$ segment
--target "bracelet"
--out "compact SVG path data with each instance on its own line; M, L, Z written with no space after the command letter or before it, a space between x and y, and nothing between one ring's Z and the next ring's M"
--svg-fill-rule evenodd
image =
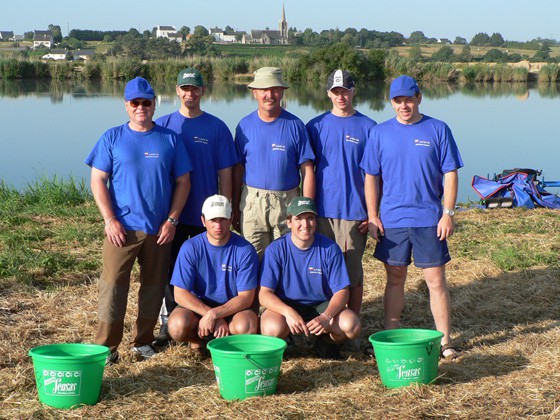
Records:
M332 320L332 316L331 316L325 312L321 313L326 316L329 322Z
M110 218L105 224L105 226L108 226L115 218L116 220L116 216L114 216Z

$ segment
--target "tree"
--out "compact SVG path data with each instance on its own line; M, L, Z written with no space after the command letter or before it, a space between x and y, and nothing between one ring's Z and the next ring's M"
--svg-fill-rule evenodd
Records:
M426 43L427 39L423 32L421 31L415 31L411 33L409 38L408 41L410 44L414 44L414 43L418 44L422 43Z
M201 55L217 55L218 52L214 44L214 40L212 36L208 35L202 35L203 31L199 29L197 32L197 28L201 28L205 30L205 28L201 26L196 26L194 32L187 41L185 53L192 55L196 54Z
M533 58L534 61L548 61L550 58L551 49L546 42L542 42L539 48L535 54Z
M501 34L497 33L493 33L489 40L489 44L490 46L499 47L503 46L504 42L505 42Z
M485 33L477 33L472 39L470 43L472 45L477 46L481 46L488 45L490 41L490 37Z
M487 53L483 56L482 60L486 62L489 62L504 63L508 61L508 54L496 48L494 48L487 51Z
M34 32L32 31L27 31L29 32L24 32L24 39L27 40L32 40L34 35Z
M446 45L444 46L443 46L437 51L431 57L433 61L442 62L450 62L454 61L454 54L453 50L450 46Z
M179 29L178 33L182 35L182 39L185 41L190 32L190 27L184 26L183 26Z
M460 62L471 62L473 59L469 45L464 45L462 49L460 54L457 57L457 61Z
M454 44L463 45L467 44L467 40L465 38L458 36L457 36L454 41Z
M422 51L419 45L413 45L410 49L408 55L409 53L409 58L414 61L418 62L423 60Z
M229 32L235 32L234 27L233 29L230 25L226 25L225 29L224 30L224 31Z
M209 34L209 32L204 26L200 25L196 25L193 32L193 36L198 36L202 37L210 35Z
M49 24L48 27L49 31L50 31L52 36L55 43L60 43L63 39L60 26L58 25Z

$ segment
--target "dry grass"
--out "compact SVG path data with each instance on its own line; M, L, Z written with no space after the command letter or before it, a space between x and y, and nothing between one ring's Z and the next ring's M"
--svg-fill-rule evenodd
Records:
M345 361L322 361L299 352L284 360L277 392L274 396L230 402L219 397L210 360L199 361L189 358L185 348L174 345L148 362L134 362L123 346L121 363L105 370L100 402L96 405L64 412L38 403L31 361L27 354L29 348L46 343L91 341L96 327L96 278L69 270L61 275L60 287L43 290L7 281L0 295L0 418L23 418L233 418L237 419L370 418L416 419L421 418L540 418L547 419L560 418L560 269L558 261L528 257L547 249L557 255L560 238L559 212L547 210L500 209L489 212L471 210L459 213L457 233L449 243L454 260L448 265L448 276L453 305L454 339L468 351L458 362L441 362L437 384L388 390L381 384L375 361L362 354L353 354ZM371 258L371 248L365 257L366 283L363 315L364 339L381 328L384 275L380 264ZM403 326L415 328L433 328L426 289L419 270L411 269L407 287ZM494 257L506 247L518 253L523 265L505 270ZM101 246L95 241L86 245L72 244L74 254L90 254ZM128 312L133 314L136 300L132 292ZM130 335L131 318L128 314L125 341Z

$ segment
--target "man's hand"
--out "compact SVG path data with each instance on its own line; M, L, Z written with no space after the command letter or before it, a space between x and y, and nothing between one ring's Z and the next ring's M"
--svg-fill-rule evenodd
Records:
M329 333L333 330L330 324L332 318L328 318L326 314L322 313L307 323L307 327L310 333L314 335L319 335Z
M295 335L304 334L307 336L309 335L309 331L305 322L298 312L291 308L290 308L287 314L284 315L289 328L291 333Z
M444 213L437 226L437 235L441 242L442 241L452 236L454 232L454 222L452 217Z
M369 218L368 226L368 230L371 236L376 242L380 242L380 236L384 235L384 230L383 225L380 218L378 217L374 217L370 219Z
M157 234L158 238L156 243L159 245L163 245L172 242L175 235L176 230L176 226L166 220L161 224Z
M126 242L126 232L119 220L115 218L105 225L105 233L108 239L114 246L119 247L123 247Z

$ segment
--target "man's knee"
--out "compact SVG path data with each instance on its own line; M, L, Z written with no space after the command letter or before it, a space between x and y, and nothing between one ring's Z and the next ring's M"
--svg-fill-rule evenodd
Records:
M254 334L258 333L259 323L256 313L251 310L246 310L235 315L232 320L229 326L230 332L232 334Z
M345 308L339 315L339 327L346 337L351 340L359 337L361 330L361 324L358 316L351 310Z
M268 310L264 310L266 311L261 315L260 326L261 334L264 335L285 338L289 333L289 329L286 322L284 317L282 315L274 313Z
M172 339L179 342L184 342L193 336L196 335L197 321L191 312L187 309L178 307L173 310L168 319L168 332Z

